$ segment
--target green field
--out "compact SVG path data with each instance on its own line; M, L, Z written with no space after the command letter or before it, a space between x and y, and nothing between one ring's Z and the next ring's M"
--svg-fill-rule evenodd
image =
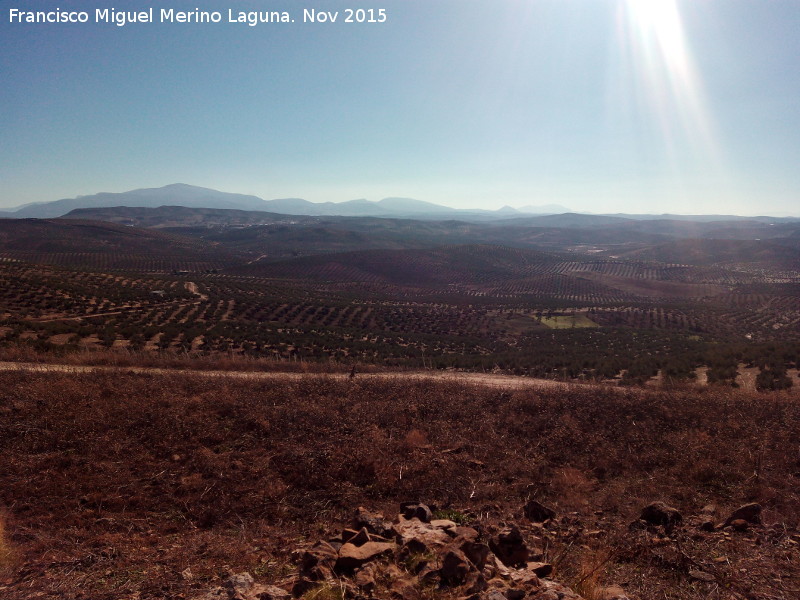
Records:
M574 315L556 315L549 317L544 317L540 320L542 324L552 329L592 328L595 327L599 327L599 325L591 320L584 314L576 314Z

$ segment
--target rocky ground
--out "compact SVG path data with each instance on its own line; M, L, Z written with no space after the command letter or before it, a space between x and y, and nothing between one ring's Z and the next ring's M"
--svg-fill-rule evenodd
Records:
M524 521L519 524L500 523L492 526L458 524L471 518L455 510L448 513L460 521L437 517L435 508L421 503L403 503L395 520L389 521L382 514L359 507L350 525L335 536L291 552L298 571L274 583L257 583L249 573L239 573L193 600L287 600L300 597L312 600L391 598L398 600L424 600L438 597L477 600L631 600L629 594L618 584L599 584L599 575L612 554L593 565L585 565L572 589L557 581L558 565L565 555L556 556L554 562L544 562L546 546L554 541L564 543L565 532L572 543L601 538L608 532L601 530L585 531L569 518L558 518L554 510L532 500L523 507ZM630 523L630 551L647 547L663 549L655 555L673 554L681 564L681 575L702 594L711 588L726 589L728 599L775 598L747 588L730 568L730 560L724 556L693 558L681 547L681 537L688 534L700 538L717 534L721 543L734 534L757 546L767 537L783 542L789 555L797 546L800 536L762 526L760 505L753 503L738 508L720 523L715 520L716 507L706 506L700 514L685 521L680 511L659 501L644 507L638 519ZM776 573L793 579L797 574Z
M800 595L800 407L792 397L779 394L754 396L729 390L638 391L578 386L561 389L498 389L458 382L307 377L289 381L117 372L1 372L0 377L0 599L5 600L139 600L270 597L290 594L306 600L373 598L401 600L515 600L577 596L590 600L624 595L633 600L796 600ZM428 507L403 504L406 499L427 501Z

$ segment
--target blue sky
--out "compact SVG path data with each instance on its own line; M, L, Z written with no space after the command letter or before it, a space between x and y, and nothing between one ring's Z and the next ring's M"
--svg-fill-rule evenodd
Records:
M316 202L406 196L456 207L494 208L555 203L583 212L800 214L800 3L796 0L393 0L304 0L267 2L62 0L58 2L0 0L0 208L103 191L117 192L180 182L272 198L298 196ZM94 8L141 9L191 10L221 11L223 24L94 24ZM9 10L87 10L89 24L9 24ZM248 25L226 23L228 10L288 10L296 22ZM386 9L386 24L344 24L347 7ZM341 12L337 23L303 23L303 8Z

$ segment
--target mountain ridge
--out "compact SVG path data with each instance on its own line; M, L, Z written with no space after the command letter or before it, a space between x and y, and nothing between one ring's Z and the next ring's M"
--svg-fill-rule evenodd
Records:
M251 195L232 193L181 183L176 183L156 188L140 188L124 192L105 192L46 202L31 203L0 212L1 218L55 218L63 216L76 209L93 208L107 208L120 206L156 208L162 206L182 206L192 208L208 208L259 211L308 216L357 216L438 218L457 216L468 216L481 219L508 217L509 212L507 206L498 211L475 209L458 209L409 198L388 197L378 201L359 199L342 202L326 202L316 203L300 198L282 198L267 200ZM560 210L567 211L565 207L555 207Z

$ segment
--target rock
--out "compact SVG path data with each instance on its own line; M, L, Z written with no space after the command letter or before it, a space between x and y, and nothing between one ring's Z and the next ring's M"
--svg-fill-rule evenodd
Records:
M397 600L421 600L422 597L418 588L415 584L415 580L408 578L402 577L393 580L390 586L391 596Z
M542 561L544 557L544 550L537 546L529 549L529 561Z
M392 523L386 520L382 514L369 511L363 507L359 507L352 522L352 529L357 530L364 528L370 533L383 537L394 537L394 533Z
M246 572L233 575L226 580L221 587L216 587L196 600L287 600L291 599L291 594L284 589L269 585L256 584L252 576ZM317 583L309 583L309 588L318 585Z
M740 532L744 532L748 530L749 524L747 520L741 519L736 519L731 521L729 525L735 530Z
M468 594L474 595L484 591L489 587L486 579L481 572L471 571L467 576L463 585L464 591Z
M459 550L449 550L444 556L440 573L443 582L454 587L462 585L471 569L468 561L465 555Z
M549 563L539 562L527 562L527 569L535 574L539 577L548 577L552 573L553 569L553 565Z
M698 570L689 570L689 576L693 579L708 582L715 582L715 577L711 574L704 571Z
M471 563L480 571L482 571L487 562L491 552L489 547L485 544L466 539L460 544L460 549Z
M398 522L394 526L395 538L398 544L403 545L407 544L410 540L415 539L430 548L442 546L450 542L451 538L444 530L431 527L430 525L422 522L417 519L407 520L401 517Z
M489 561L492 567L494 567L496 577L507 580L511 578L511 572L500 560L496 555L492 554L489 558Z
M701 511L702 514L712 516L716 514L717 510L717 509L716 505L712 504L708 504L703 507Z
M507 566L524 566L529 557L529 552L519 530L515 525L499 532L499 534L489 542L490 548L503 564Z
M534 571L523 569L521 570L516 570L511 572L511 580L515 587L521 588L529 590L538 589L542 586L539 578Z
M349 543L356 546L360 546L370 541L372 541L366 528L364 527L357 531L350 529L345 529L342 533L341 537L342 543Z
M647 522L641 519L637 519L631 522L629 526L629 530L634 531L643 531L647 529L649 525Z
M553 519L556 515L555 511L534 500L530 500L524 507L524 514L526 518L533 522L544 522L548 520Z
M334 566L335 572L348 572L360 567L369 562L379 557L391 555L395 549L395 545L391 543L369 542L361 546L357 546L348 543L343 545L339 551L339 554Z
M651 525L659 525L664 526L665 530L670 531L678 524L682 521L682 516L678 510L669 506L662 502L655 502L643 508L639 518L647 523Z
M256 584L251 591L251 596L256 600L288 600L291 598L291 594L287 591L272 585L264 585Z
M546 579L553 574L553 565L542 562L529 562L531 553L521 532L516 526L510 526L496 533L487 544L480 541L479 532L471 528L458 528L454 523L444 520L425 522L426 514L419 515L420 504L402 506L404 512L392 527L392 534L397 543L384 542L367 527L368 522L381 523L381 516L360 508L357 519L362 527L345 530L339 538L343 544L319 542L299 555L300 572L291 591L295 597L327 592L328 588L354 600L378 597L388 600L424 600L436 589L451 589L444 595L457 600L581 600L580 596L568 588ZM202 600L290 600L286 591L280 588L255 584L248 574L240 574ZM594 590L592 596L596 600L628 600L621 588L605 588L605 595L598 595L601 590ZM583 529L568 519L569 532L576 535ZM541 545L543 538L530 536L529 541Z
M598 595L598 600L629 600L628 596L622 588L614 585L615 586L608 586L601 589Z
M451 536L455 538L462 538L467 539L472 541L476 541L480 536L479 532L475 529L471 527L463 526L459 526L452 528L444 530Z
M701 521L699 528L700 530L708 532L712 532L715 530L715 526L714 519L706 518Z
M312 580L319 580L327 578L327 571L333 568L338 558L338 552L336 548L327 542L319 542L303 553L300 563L300 575Z
M255 600L258 598L257 594L263 586L256 586L253 577L248 573L245 572L233 575L223 583L223 588L227 593L228 600Z
M235 574L231 576L223 583L223 587L231 592L238 593L246 593L254 584L254 579L248 572L242 572L244 573Z
M403 503L401 506L401 513L405 519L411 519L416 518L425 523L430 523L432 519L432 511L427 505L420 503Z
M376 586L376 579L375 581L376 572L374 564L367 564L356 572L353 579L355 585L369 596L371 596Z
M435 528L446 530L455 528L457 525L456 523L450 520L446 519L434 519L430 521L430 525Z
M440 570L431 565L427 565L418 572L418 580L424 585L435 586L441 584L441 574Z
M416 555L424 555L429 553L428 545L416 538L412 538L401 547L400 557L404 560Z
M731 525L733 521L740 519L753 524L761 524L761 516L762 508L760 504L756 503L751 503L740 507L733 512L724 523L724 527Z
M542 589L534 594L529 596L532 600L581 600L581 597L570 589L553 581L546 581L542 583Z

